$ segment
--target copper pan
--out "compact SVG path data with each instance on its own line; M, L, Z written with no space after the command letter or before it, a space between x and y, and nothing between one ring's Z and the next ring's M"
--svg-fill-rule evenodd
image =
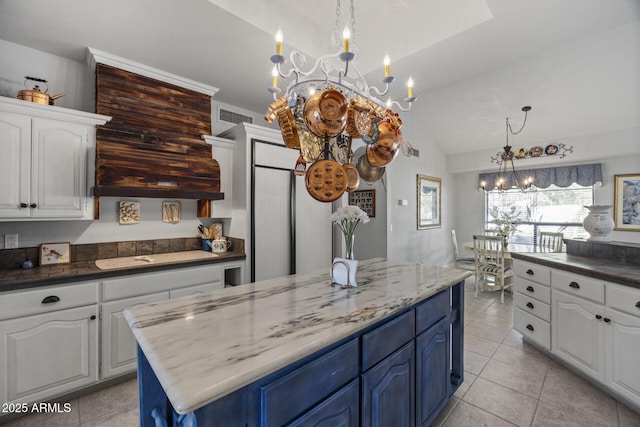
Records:
M402 135L400 129L393 126L389 121L386 120L379 123L378 126L380 134L376 144L366 146L365 154L369 165L376 167L382 167L388 165L396 157L399 152Z
M371 183L377 181L382 178L385 172L385 167L373 167L369 165L364 154L358 158L356 164L356 168L358 172L360 177L364 180Z
M358 171L352 162L353 158L353 154L351 149L352 143L352 139L353 138L349 137L347 148L348 152L348 157L347 162L342 165L343 170L344 170L347 177L347 182L346 191L349 192L355 191L359 187L360 177Z
M317 93L307 100L304 106L303 113L303 118L305 123L310 131L317 136L322 137L334 137L340 134L346 128L347 112L347 103L344 95L332 87Z
M315 199L321 202L331 202L336 200L342 196L346 190L347 184L347 175L339 163L333 160L325 160L316 161L307 171L305 177L305 183L309 194Z

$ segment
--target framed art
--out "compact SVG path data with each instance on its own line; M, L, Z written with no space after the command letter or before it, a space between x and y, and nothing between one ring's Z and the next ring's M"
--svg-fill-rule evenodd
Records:
M119 206L119 224L136 224L140 223L140 202L124 201L120 201Z
M40 265L61 264L66 264L71 262L71 254L70 243L49 243L41 244L39 248L39 261Z
M439 178L417 174L417 229L424 229L437 227L441 227L441 179Z
M614 178L615 185L614 189L614 214L615 230L626 231L640 231L640 173L636 174L631 174L615 175Z
M349 204L352 205L357 206L361 209L371 218L375 217L375 188L370 190L359 190L349 193Z

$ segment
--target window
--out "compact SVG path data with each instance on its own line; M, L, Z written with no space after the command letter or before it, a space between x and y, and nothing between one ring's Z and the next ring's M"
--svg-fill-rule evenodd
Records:
M587 233L582 226L582 221L589 212L583 207L593 205L594 197L593 186L582 186L575 183L564 188L551 185L544 189L533 187L525 193L518 190L498 191L486 191L486 197L485 228L495 228L492 222L501 212L512 212L519 223L517 231L509 242L535 245L540 231L563 232L565 238L589 237Z

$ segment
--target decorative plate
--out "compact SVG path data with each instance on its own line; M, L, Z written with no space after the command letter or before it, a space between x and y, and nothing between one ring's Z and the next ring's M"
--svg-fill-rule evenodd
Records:
M515 158L518 159L523 159L527 157L528 153L527 149L525 148L519 148L515 153Z
M553 155L557 154L558 150L558 146L553 144L551 144L546 146L544 151L546 155Z
M543 152L543 148L540 146L533 146L529 151L529 156L532 157L538 157L542 155L544 151Z

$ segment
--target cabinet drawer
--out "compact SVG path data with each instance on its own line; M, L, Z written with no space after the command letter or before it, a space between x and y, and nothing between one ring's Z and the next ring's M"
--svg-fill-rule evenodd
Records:
M197 293L207 293L222 289L223 287L222 282L215 283L193 286L169 291L169 298L172 299L196 294Z
M604 304L604 283L599 280L595 280L584 276L557 270L552 271L552 281L554 289L560 290L570 294L579 296L586 299L602 304Z
M386 323L372 331L362 336L362 369L365 371L373 366L415 337L415 310L410 311Z
M550 286L551 274L551 269L548 267L533 263L518 260L514 260L514 275L525 278L528 280L532 281L549 286Z
M221 282L221 270L219 265L212 266L202 266L136 274L123 277L104 280L102 294L104 301L107 301L172 290L192 286Z
M606 285L606 295L607 305L610 307L629 314L640 317L640 290L625 286L608 283Z
M523 311L534 315L550 323L550 311L551 313L550 305L530 297L519 292L514 292L514 301L517 307Z
M77 284L62 286L47 286L33 290L25 291L6 292L0 294L0 319L6 319L14 317L43 313L74 307L95 304L98 302L98 282L91 282L87 283Z
M514 310L514 329L530 340L534 341L546 349L550 349L550 324L516 307Z
M354 340L308 363L279 379L261 388L262 415L262 426L280 426L290 421L334 392L344 385L358 376L358 341Z
M527 280L521 277L515 277L513 285L516 291L522 294L538 300L547 304L550 304L550 288L544 285Z
M445 290L430 298L416 308L416 335L418 335L429 328L436 323L450 312L450 288Z

